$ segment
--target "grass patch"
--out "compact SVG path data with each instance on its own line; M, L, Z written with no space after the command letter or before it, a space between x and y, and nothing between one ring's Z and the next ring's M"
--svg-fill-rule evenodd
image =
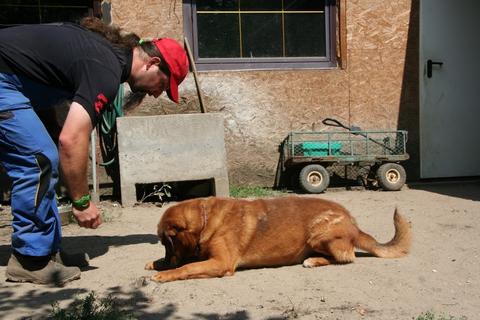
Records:
M52 303L52 310L49 319L60 320L136 320L133 316L120 308L120 303L115 298L110 295L105 298L98 298L92 290L88 295L81 299L77 297L67 309L60 308L58 302Z
M285 191L279 191L268 188L257 186L230 186L230 196L236 198L254 198L265 197L280 196L285 194Z
M415 320L467 320L467 318L463 316L459 318L457 318L453 316L447 315L449 316L443 315L437 315L430 311L427 311L416 317Z

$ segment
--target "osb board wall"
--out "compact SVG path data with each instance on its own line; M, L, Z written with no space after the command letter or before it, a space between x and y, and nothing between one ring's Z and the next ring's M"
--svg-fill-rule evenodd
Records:
M410 1L354 0L347 3L347 35L349 62L351 122L359 125L363 128L377 128L382 129L397 128L397 123L405 60L410 13Z
M418 0L389 1L373 0L348 0L347 5L347 21L348 65L350 96L350 122L366 129L398 129L407 130L409 134L407 150L411 157L405 164L409 179L417 179L419 175L419 167L418 110L419 106L418 87Z
M112 0L103 2L111 5L110 17L112 22L128 31L133 32L142 37L170 37L179 40L183 39L183 27L182 4L182 0Z
M226 143L230 181L235 184L243 184L272 186L279 156L278 145L291 130L301 130L322 129L321 120L326 117L334 117L348 125L356 125L364 129L403 129L402 125L408 124L412 130L417 129L417 118L418 101L415 90L415 78L405 77L405 70L417 73L406 65L407 51L417 50L408 46L412 30L410 23L412 0L387 1L379 0L348 0L346 12L347 40L347 70L308 70L209 72L199 73L201 86L209 112L222 112L225 116ZM132 1L122 0L111 0L112 22L142 36L169 36L180 40L183 36L182 2L171 0ZM157 114L177 112L198 112L198 102L192 75L182 85L180 93L183 97L182 105L176 107L165 99L149 99L136 110L134 114ZM401 108L406 103L409 107L401 112Z

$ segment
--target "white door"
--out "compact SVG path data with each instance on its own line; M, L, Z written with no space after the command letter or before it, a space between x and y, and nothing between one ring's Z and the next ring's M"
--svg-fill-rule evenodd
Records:
M476 176L480 175L480 17L480 0L420 0L420 164L421 178ZM429 71L428 59L431 63L431 75Z

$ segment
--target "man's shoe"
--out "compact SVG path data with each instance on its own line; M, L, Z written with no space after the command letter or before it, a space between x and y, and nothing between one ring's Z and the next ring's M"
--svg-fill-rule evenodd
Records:
M73 266L81 268L89 266L89 257L87 253L79 253L69 254L63 251L60 251L52 255L52 260L65 266Z
M17 253L12 253L7 265L6 272L6 277L8 281L17 282L29 282L37 284L49 284L59 286L61 286L70 281L79 279L81 275L80 269L77 267L67 267L52 260L50 256L44 257L25 256Z

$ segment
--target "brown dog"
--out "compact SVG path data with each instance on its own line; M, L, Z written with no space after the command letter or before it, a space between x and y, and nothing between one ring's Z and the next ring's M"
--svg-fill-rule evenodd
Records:
M360 248L378 257L387 258L396 258L408 254L411 241L411 233L409 224L396 210L394 215L395 235L391 241L385 244L379 244L375 239L358 228L354 219L345 208L334 202L320 199L304 197L287 197L270 199L244 200L212 197L185 201L173 206L166 210L158 225L158 234L166 250L165 258L148 263L145 268L149 270L162 270L151 277L154 281L164 282L184 279L218 277L233 275L237 268L248 268L289 265L301 263L306 267L314 267L337 263L351 263L355 258L354 248Z

